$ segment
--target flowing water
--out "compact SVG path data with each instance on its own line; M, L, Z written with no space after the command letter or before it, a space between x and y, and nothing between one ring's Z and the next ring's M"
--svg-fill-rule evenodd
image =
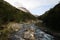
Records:
M33 24L20 24L20 30L11 34L10 40L54 40L54 37L42 31L36 26L32 23Z

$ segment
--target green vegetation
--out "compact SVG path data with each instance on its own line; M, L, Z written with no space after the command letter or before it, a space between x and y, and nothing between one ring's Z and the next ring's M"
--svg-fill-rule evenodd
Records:
M39 20L43 20L43 24L44 22L46 26L51 29L55 31L60 31L60 3L58 3L55 7L50 9L49 11L45 12L46 13L38 17Z
M0 25L2 23L6 23L12 21L18 22L22 21L31 20L32 18L32 20L36 18L28 12L24 12L10 5L9 3L5 2L0 2Z
M20 22L23 22L31 20L35 20L36 18L31 14L29 13L31 12L24 12L14 7L8 3L3 0L0 0L0 40L9 40L7 39L9 35L12 31L10 27L9 30L7 26L6 25L10 22L18 22L16 23Z

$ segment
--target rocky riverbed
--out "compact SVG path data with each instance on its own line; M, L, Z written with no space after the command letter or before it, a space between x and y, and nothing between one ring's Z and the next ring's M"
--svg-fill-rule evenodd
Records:
M11 33L10 38L9 36L9 40L54 40L54 37L53 36L46 33L40 30L36 25L32 23L33 24L18 24L20 25L20 29L18 31Z

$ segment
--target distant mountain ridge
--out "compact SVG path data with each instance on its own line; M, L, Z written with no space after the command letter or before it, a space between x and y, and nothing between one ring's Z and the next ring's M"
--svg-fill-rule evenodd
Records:
M22 7L19 7L17 8L25 12L29 12L26 8Z

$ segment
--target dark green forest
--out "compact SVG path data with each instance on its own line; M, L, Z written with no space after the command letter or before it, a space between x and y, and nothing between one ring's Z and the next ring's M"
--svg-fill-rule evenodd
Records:
M59 3L52 8L46 12L42 15L38 17L38 19L43 21L43 22L46 26L47 27L55 31L60 31L60 3Z

